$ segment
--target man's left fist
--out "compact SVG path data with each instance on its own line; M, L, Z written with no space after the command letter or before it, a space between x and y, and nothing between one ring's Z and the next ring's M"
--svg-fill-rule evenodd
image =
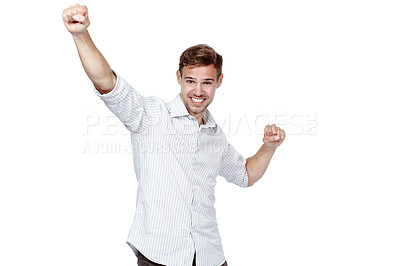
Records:
M275 149L279 146L281 145L285 138L285 131L279 127L278 127L274 124L270 125L267 125L264 129L264 135L263 139L264 145L271 149Z

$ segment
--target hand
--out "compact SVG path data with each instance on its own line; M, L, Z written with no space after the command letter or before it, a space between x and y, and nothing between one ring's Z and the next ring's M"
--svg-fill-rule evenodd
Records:
M267 125L264 129L264 134L263 141L267 148L272 149L272 150L277 148L277 147L281 145L285 138L285 131L279 127L278 127L274 124L270 125Z
M62 15L64 23L67 29L70 33L74 35L78 35L84 33L87 29L90 24L90 22L88 16L88 10L86 6L82 6L78 4L74 5L76 6L71 6L68 8L64 9L64 10Z

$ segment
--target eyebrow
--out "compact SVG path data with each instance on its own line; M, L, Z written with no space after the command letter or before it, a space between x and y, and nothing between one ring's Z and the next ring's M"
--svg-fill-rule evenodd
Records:
M187 77L184 78L184 79L197 80L196 78L189 76ZM214 81L214 79L212 78L206 78L202 81Z

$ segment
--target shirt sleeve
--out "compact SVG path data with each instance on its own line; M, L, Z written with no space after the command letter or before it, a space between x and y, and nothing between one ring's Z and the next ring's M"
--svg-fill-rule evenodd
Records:
M238 153L236 149L229 143L228 144L227 150L224 152L219 173L219 175L225 178L228 182L233 183L241 187L248 187L248 177L246 165L246 161L240 153Z
M94 89L96 94L100 97L111 112L124 124L127 129L133 133L138 133L144 130L156 120L160 110L160 106L157 103L156 97L144 97L141 95L123 79L120 75L113 71L117 77L117 81L113 90L105 94L101 94L95 87Z

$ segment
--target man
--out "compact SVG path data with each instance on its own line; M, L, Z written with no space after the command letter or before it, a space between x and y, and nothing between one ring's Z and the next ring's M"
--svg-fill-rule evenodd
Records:
M214 191L218 174L240 187L251 186L263 176L276 149L285 140L285 131L274 125L267 125L264 131L263 144L256 154L246 160L228 143L220 127L216 123L206 107L212 102L216 89L220 87L223 79L222 68L222 57L207 45L196 45L183 52L180 58L179 69L176 74L181 88L180 94L171 102L166 103L157 97L143 97L120 76L112 70L91 39L87 29L90 23L86 6L77 5L64 9L63 16L64 23L74 40L85 71L95 87L95 91L108 107L123 123L131 133L135 171L138 182L136 214L127 241L138 258L138 265L150 265L187 266L191 265L206 266L227 265L223 251L217 225L214 203Z

